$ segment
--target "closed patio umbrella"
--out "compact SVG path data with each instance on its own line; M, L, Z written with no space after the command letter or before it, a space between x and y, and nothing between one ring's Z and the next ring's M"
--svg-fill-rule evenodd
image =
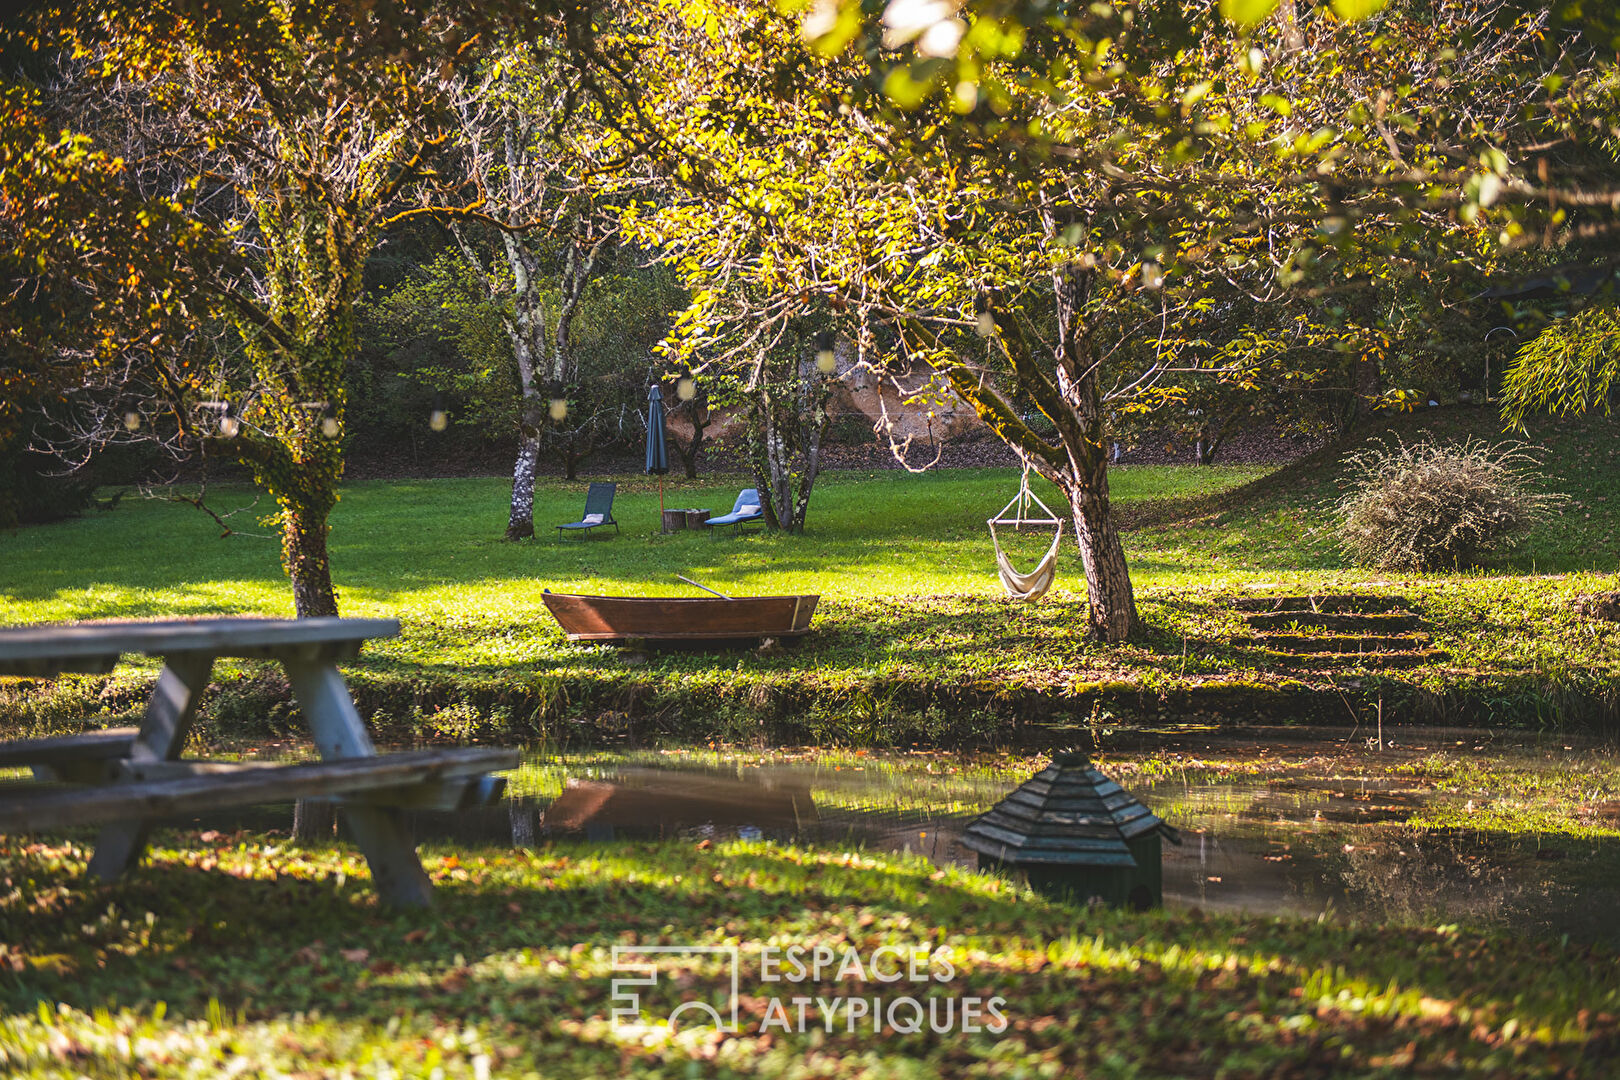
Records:
M664 410L661 385L655 384L649 388L647 418L645 466L645 473L660 475L660 527L663 528L664 495L663 490L663 477L669 470Z

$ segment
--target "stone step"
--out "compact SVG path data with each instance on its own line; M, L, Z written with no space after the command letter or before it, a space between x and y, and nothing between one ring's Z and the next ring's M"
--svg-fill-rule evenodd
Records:
M1411 607L1406 597L1397 596L1339 594L1325 594L1317 596L1297 595L1244 597L1235 598L1228 603L1234 610L1246 612L1267 612L1296 611L1322 613L1369 613L1403 611Z
M1430 647L1430 638L1423 634L1387 635L1339 635L1317 636L1305 634L1275 633L1255 636L1254 643L1262 647L1281 652L1308 653L1402 652Z
M1295 626L1305 628L1383 633L1418 630L1421 624L1418 617L1408 612L1368 613L1317 613L1304 610L1284 610L1245 614L1244 618L1247 624L1256 629L1271 629Z

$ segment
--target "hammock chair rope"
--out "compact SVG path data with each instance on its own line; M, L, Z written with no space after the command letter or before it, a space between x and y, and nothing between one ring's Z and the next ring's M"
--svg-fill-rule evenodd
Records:
M1026 459L1019 492L998 514L987 521L992 538L1000 578L1008 597L1023 601L1037 601L1050 589L1055 580L1057 560L1062 535L1063 523L1029 488L1029 465ZM1020 528L1026 525L1053 526L1054 534L1050 548L1033 570L1026 574L1019 573L1011 564L1000 545L996 529L998 525ZM1040 508L1045 517L1030 517L1031 504ZM1008 511L1014 511L1014 516L1008 517Z

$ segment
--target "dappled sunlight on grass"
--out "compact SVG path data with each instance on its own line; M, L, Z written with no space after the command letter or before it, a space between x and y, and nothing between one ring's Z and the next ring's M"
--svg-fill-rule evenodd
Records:
M1394 577L1342 565L1326 509L1336 491L1333 462L1307 460L1234 491L1263 470L1144 467L1118 470L1112 480L1146 632L1128 644L1104 646L1089 638L1080 558L1066 537L1057 585L1039 605L1004 600L984 520L1017 488L1015 471L831 473L817 487L807 536L658 534L658 484L647 476L622 476L615 511L624 533L558 543L547 524L578 517L584 484L547 480L537 491L538 540L503 543L509 486L503 478L359 483L348 488L333 518L331 553L342 613L401 618L402 637L370 643L354 674L367 716L397 722L395 737L417 737L434 711L455 702L482 718L484 739L590 738L595 717L632 717L613 737L652 737L642 722L672 735L853 741L1005 738L1012 716L1061 723L1094 707L1145 707L1185 693L1178 707L1229 712L1300 707L1289 696L1319 690L1324 709L1340 719L1385 700L1448 718L1460 703L1475 722L1563 722L1563 717L1611 717L1620 662L1620 627L1576 616L1575 597L1612 586L1613 550L1583 556L1585 572L1550 578L1495 569ZM209 519L178 503L127 502L115 512L0 535L0 622L227 613L292 614L273 537L218 537ZM785 649L637 653L567 642L542 602L545 590L640 595L699 595L677 573L736 595L813 592L823 596L810 637ZM1408 596L1439 650L1417 667L1389 671L1374 654L1317 671L1258 650L1226 598L1252 587L1275 593L1369 589ZM1548 521L1526 551L1593 550L1591 540L1620 525L1620 504L1592 491L1580 513ZM0 717L30 731L59 730L82 691L0 688ZM220 710L225 728L258 728L287 691L274 678L228 663L222 670L246 672L243 703ZM741 476L667 483L666 506L730 506ZM1016 563L1034 564L1051 534L1006 536ZM1601 444L1601 431L1569 432L1563 458Z
M545 481L536 495L537 540L514 544L501 541L510 486L501 479L371 482L348 486L332 518L331 558L342 611L352 615L397 614L415 623L475 613L483 626L517 625L546 617L540 597L544 589L630 595L691 594L673 575L680 573L738 593L817 592L831 597L999 592L984 519L999 508L1017 480L1011 469L966 472L826 474L816 491L808 536L785 537L759 533L714 538L701 532L658 534L657 489L644 477L623 477L614 512L623 530L581 542L557 542L551 524L577 518L584 485ZM238 535L220 539L212 522L194 509L170 502L126 500L116 511L0 535L0 619L9 622L142 615L229 613L290 614L290 598L278 566L279 544L273 537ZM1121 503L1222 491L1263 473L1258 468L1145 467L1118 471L1113 488ZM667 484L666 505L730 505L741 479ZM247 490L214 488L213 500L223 508L251 500ZM1079 560L1071 542L1063 551L1064 573L1079 578ZM1036 539L1009 541L1037 558ZM232 520L254 531L251 514ZM1062 503L1049 484L1041 497Z
M0 902L0 919L11 929L0 974L0 1052L24 1070L51 1066L59 1049L79 1072L115 1071L131 1036L146 1039L148 1075L181 1075L193 1064L255 1072L323 1072L338 1059L473 1076L490 1068L565 1077L679 1073L773 1076L1084 1074L1106 1062L1110 1072L1188 1076L1371 1071L1399 1067L1461 1075L1557 1076L1601 1061L1620 1014L1613 957L1588 947L1458 930L1063 908L1002 880L902 856L741 843L431 850L426 862L441 901L432 916L378 910L363 865L349 849L291 849L254 837L191 833L171 839L137 875L112 890L84 882L82 851L67 846L0 847L0 866L20 887ZM614 944L736 944L743 958L740 1032L626 1045L607 1024ZM1004 1034L830 1032L763 1034L764 997L775 994L894 996L903 991L933 999L998 995L1011 1026ZM948 949L952 978L919 988L823 980L773 988L756 976L766 942L871 952L881 945ZM641 1004L657 1017L725 976L712 957L677 957ZM62 1002L60 1011L39 1013L36 999Z

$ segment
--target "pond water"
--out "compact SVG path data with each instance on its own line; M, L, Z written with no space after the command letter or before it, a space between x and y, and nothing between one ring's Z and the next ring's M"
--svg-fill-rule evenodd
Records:
M1542 771L1597 764L1599 777L1615 776L1613 749L1572 745L1568 739L1507 741L1478 732L1406 732L1377 752L1356 741L1295 730L1230 738L1204 733L1140 732L1111 741L1100 765L1183 833L1182 845L1164 845L1164 900L1169 907L1442 925L1519 927L1578 940L1620 944L1620 923L1610 910L1620 888L1620 829L1597 827L1575 836L1498 815L1481 827L1421 827L1413 816L1473 808L1474 792L1442 790L1429 767L1437 757L1518 776L1532 805ZM534 758L512 775L507 802L474 812L412 814L417 841L529 846L560 842L610 843L657 838L752 838L916 852L940 863L975 864L975 856L956 843L964 825L1034 773L1026 760L992 756L676 752ZM264 809L239 825L286 828L289 808Z

